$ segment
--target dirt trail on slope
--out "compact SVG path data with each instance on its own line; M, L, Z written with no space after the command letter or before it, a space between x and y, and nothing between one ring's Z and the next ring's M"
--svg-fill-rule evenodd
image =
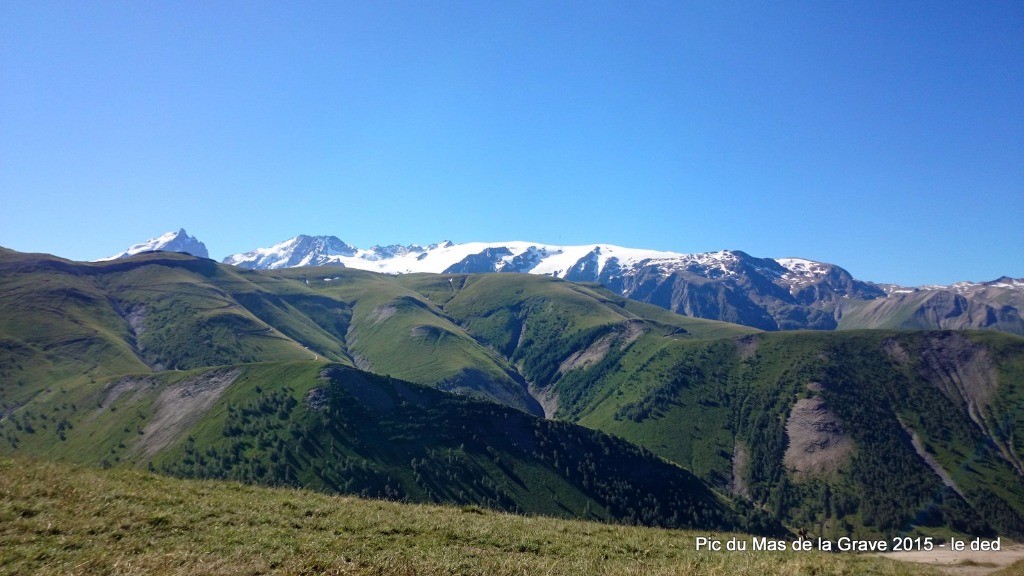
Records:
M750 498L749 488L744 480L744 476L749 460L749 451L745 445L737 439L734 444L734 448L732 460L732 477L730 485L730 489L733 493L738 494L746 498Z

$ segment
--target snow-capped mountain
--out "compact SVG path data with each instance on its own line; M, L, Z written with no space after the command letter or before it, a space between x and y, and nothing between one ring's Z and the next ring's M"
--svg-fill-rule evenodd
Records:
M647 301L684 314L730 321L769 329L792 328L835 328L836 322L830 311L807 307L844 296L860 298L885 297L885 292L867 283L856 281L844 270L833 265L796 258L774 259L753 257L743 252L727 250L692 254L623 247L609 244L566 246L521 241L455 244L449 241L423 246L375 246L365 250L350 245L333 236L298 236L278 244L225 258L224 263L251 269L274 269L287 267L335 265L384 273L465 273L508 272L542 274L579 282L597 282L630 298Z
M629 248L607 244L567 246L534 243L521 241L455 244L447 241L427 246L413 245L374 246L368 249L356 248L333 236L311 236L301 235L269 247L227 257L222 262L247 269L273 269L304 266L338 265L351 268L393 274L416 273L463 273L508 272L540 274L580 281L593 281L624 276L647 267L664 277L680 272L689 272L713 279L743 274L741 263L755 261L743 252L726 250L706 253L685 254L676 252ZM757 267L772 276L785 278L788 284L805 284L824 277L833 269L832 265L795 258L757 260Z
M989 282L962 282L949 286L906 287L860 281L840 266L801 258L758 258L736 249L692 254L598 244L567 246L520 241L455 243L448 241L427 245L355 247L334 236L300 235L269 247L229 256L222 262L242 268L262 270L310 266L338 266L389 274L424 273L462 274L496 272L541 274L578 282L594 282L631 299L648 302L685 315L737 323L768 330L859 328L991 328L1024 335L1024 280L1005 277ZM179 251L207 258L207 247L181 229L133 246L108 260L152 250Z
M158 251L181 252L208 259L209 255L206 246L196 238L188 235L183 227L176 232L168 232L146 241L132 246L123 252L97 261L107 261L122 258L149 251Z
M518 241L490 243L475 242L458 244L447 241L427 246L413 245L374 246L368 249L355 248L333 236L309 236L301 235L269 247L230 256L224 259L224 263L250 269L272 269L301 266L341 265L346 267L392 274L422 272L445 273L500 272L521 272L565 277L592 261L599 272L609 266L629 268L651 260L665 261L666 265L684 258L707 259L702 255L687 255L671 252L626 248L606 244L579 246L557 246Z
M909 288L858 281L840 266L801 258L757 258L736 249L692 254L622 247L608 244L565 246L521 241L455 244L449 241L428 245L354 247L333 236L301 236L268 247L226 257L224 263L251 269L274 269L290 267L332 265L391 274L508 272L542 274L579 282L595 282L632 299L649 302L685 315L729 321L765 329L833 329L841 327L949 327L994 328L1024 334L1019 310L1024 307L1024 281L1005 277L988 283L961 283L948 287Z
M1024 278L1020 279L1015 279L1007 276L1003 276L995 280L986 282L973 282L965 281L955 283L949 286L926 286L922 288L927 290L944 289L951 290L959 294L971 294L978 291L992 288L1001 289L1008 289L1020 291L1024 291Z

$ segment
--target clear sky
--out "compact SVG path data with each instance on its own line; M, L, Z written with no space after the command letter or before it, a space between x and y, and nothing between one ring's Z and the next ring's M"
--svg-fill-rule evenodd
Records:
M918 284L1024 276L1024 2L1006 2L558 2L56 2L11 0L0 2L0 246L79 259L96 259L180 226L205 242L216 259L301 234L333 234L354 245L515 240L568 244L603 243L686 252L739 249L756 256L799 256L839 264L864 280Z

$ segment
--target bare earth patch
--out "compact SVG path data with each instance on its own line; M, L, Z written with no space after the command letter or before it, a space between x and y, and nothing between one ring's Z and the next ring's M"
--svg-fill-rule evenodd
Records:
M147 309L143 306L140 305L131 309L125 316L125 318L133 334L137 337L143 334L145 327L145 321L147 314Z
M122 396L126 394L133 394L141 390L144 390L154 385L153 380L145 377L124 377L117 381L107 389L106 394L102 402L102 407L107 407L114 403Z
M585 349L572 354L561 363L558 370L558 374L564 374L576 368L583 368L595 364L604 358L608 353L615 338L616 334L609 334L602 337Z
M133 448L133 452L141 452L147 456L151 456L169 444L185 430L200 419L203 414L213 405L220 396L237 378L241 373L240 369L212 371L171 386L161 392L155 401L153 418L149 421L137 443Z
M911 438L912 444L916 452L939 477L944 485L951 488L962 497L966 499L966 496L948 473L930 453L928 453L923 443L917 433L909 428L901 419L900 421L901 425Z
M744 444L737 440L734 445L732 461L732 471L731 492L750 498L749 489L744 479L744 476L749 458L749 452Z
M623 350L647 332L646 330L644 322L640 320L631 320L626 322L626 331L621 343L619 349Z
M853 447L853 441L843 429L838 419L827 407L823 399L815 397L799 399L792 408L786 424L786 431L789 442L784 457L785 466L793 471L795 479L833 474L846 461Z
M1011 543L1003 538L1001 551L955 551L938 548L928 551L891 552L877 555L896 560L931 565L937 567L947 574L959 576L982 576L1001 570L1017 562L1024 562L1024 545Z
M368 319L372 324L374 326L379 324L391 318L398 310L397 305L389 304L376 307L369 315Z
M559 397L557 393L550 388L541 389L532 383L528 385L528 392L540 405L544 413L544 417L549 419L553 417L558 408Z
M89 423L93 421L109 410L112 405L118 400L123 397L130 399L134 399L141 394L145 394L157 385L155 380L151 378L143 376L137 377L124 377L111 384L106 388L103 399L99 403L98 407L89 414L85 419L85 423Z
M747 335L735 339L734 341L741 360L745 360L754 356L758 348L760 339L753 335Z

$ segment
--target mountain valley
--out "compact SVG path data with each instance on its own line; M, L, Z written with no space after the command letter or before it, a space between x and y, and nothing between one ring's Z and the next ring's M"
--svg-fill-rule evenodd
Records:
M183 254L152 252L95 264L3 250L0 254L0 450L96 464L152 467L175 475L230 479L424 502L471 504L522 512L678 527L717 527L772 534L783 524L826 536L907 533L1024 535L1024 439L1024 338L994 331L898 330L772 331L679 315L651 304L630 300L601 286L534 274L382 274L331 266L246 270Z

